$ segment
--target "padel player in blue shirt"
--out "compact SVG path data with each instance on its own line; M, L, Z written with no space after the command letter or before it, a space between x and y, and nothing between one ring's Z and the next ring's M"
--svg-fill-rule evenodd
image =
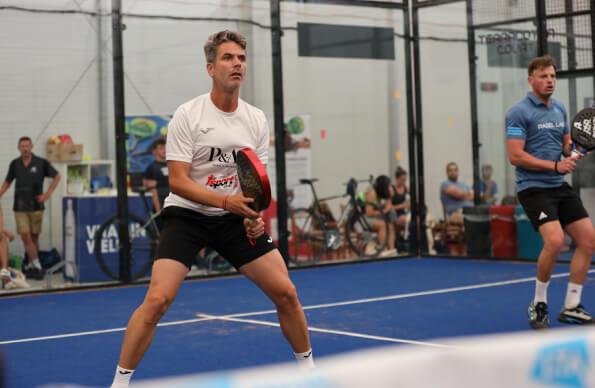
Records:
M564 180L564 175L575 170L577 157L571 157L572 144L569 133L567 113L563 105L552 97L556 84L556 68L553 58L545 56L533 59L528 66L528 82L531 88L526 97L508 111L506 118L507 144L509 159L516 168L516 180L518 197L534 228L540 232L544 242L544 246L538 258L535 295L528 308L528 312L531 328L538 329L549 327L547 299L547 290L551 277L551 273L564 242L564 230L571 236L576 245L570 268L570 277L564 304L558 317L559 322L575 324L592 323L592 318L581 303L581 294L595 245L595 230L580 198Z

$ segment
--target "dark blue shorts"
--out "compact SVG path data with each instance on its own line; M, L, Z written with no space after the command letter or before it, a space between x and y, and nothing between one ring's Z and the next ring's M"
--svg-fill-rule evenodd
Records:
M189 269L195 262L199 250L207 246L215 250L237 269L271 251L277 248L266 233L256 240L256 245L251 245L246 235L242 217L234 214L228 214L220 216L208 216L189 209L173 206L168 206L162 210L160 217L163 221L163 227L157 249L156 258L161 259L165 258L175 260L185 264Z

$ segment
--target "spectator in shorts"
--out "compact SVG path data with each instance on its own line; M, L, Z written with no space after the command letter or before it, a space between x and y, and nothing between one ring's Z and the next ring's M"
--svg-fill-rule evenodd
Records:
M7 175L4 182L0 187L0 198L7 190L15 179L14 202L13 208L18 232L22 240L29 260L23 271L28 278L43 279L44 274L39 259L39 236L42 230L44 204L50 197L59 183L60 175L52 165L46 159L39 157L32 153L33 143L29 137L25 136L18 140L18 149L21 156L11 161ZM45 177L51 177L52 181L47 191L43 192L43 185Z

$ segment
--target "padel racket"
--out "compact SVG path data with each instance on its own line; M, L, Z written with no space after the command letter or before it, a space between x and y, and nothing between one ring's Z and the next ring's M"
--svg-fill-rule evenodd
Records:
M583 109L577 113L573 120L571 128L571 137L574 144L579 146L580 150L573 150L573 156L586 153L595 149L595 108L590 107Z
M258 212L265 210L270 205L271 197L271 191L270 182L265 168L253 150L249 148L244 148L237 152L236 158L237 172L241 189L244 195L254 199L254 202L249 206L254 210ZM255 246L255 241L250 238L250 244Z

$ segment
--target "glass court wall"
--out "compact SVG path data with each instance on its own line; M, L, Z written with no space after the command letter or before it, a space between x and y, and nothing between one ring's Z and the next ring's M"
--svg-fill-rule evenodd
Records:
M117 214L117 175L127 173L128 231L140 243L133 243L132 278L146 279L150 272L151 243L157 239L148 225L151 219L150 198L135 190L142 185L142 173L152 159L150 147L155 139L167 136L167 122L179 104L210 90L211 82L206 72L203 45L209 33L225 29L238 30L248 38L248 72L240 97L265 112L271 131L269 174L275 186L274 115L270 1L226 3L161 1L153 2L123 1L121 5L126 128L126 168L116 165L114 93L112 2L104 0L63 3L30 0L8 3L0 8L0 33L4 38L0 63L3 79L0 130L2 148L0 173L5 177L10 161L18 157L17 142L24 134L32 138L35 154L50 160L62 179L46 206L39 244L46 273L43 279L27 278L31 290L107 284L119 278L119 223L112 218ZM370 179L385 174L393 181L397 165L408 171L404 21L398 2L369 7L281 2L281 13L285 124L287 140L286 161L290 229L296 207L309 207L313 198L307 185L299 184L299 178L318 178L315 187L321 197L340 195L323 203L337 220L348 203L345 184L351 177L361 181L353 193L361 205L371 187ZM340 239L314 260L296 257L291 266L366 259L354 253L346 239L344 225L336 228ZM203 250L191 272L192 276L218 275L234 271L215 253ZM14 182L1 199L5 228L16 232L13 208ZM10 245L11 266L19 267L26 252L18 236ZM278 239L275 203L264 215L272 238ZM383 255L389 257L408 253L404 237L398 250ZM319 41L320 30L333 32L333 41ZM310 257L316 240L298 252ZM59 139L81 147L51 144ZM356 54L354 58L341 53L345 51Z

